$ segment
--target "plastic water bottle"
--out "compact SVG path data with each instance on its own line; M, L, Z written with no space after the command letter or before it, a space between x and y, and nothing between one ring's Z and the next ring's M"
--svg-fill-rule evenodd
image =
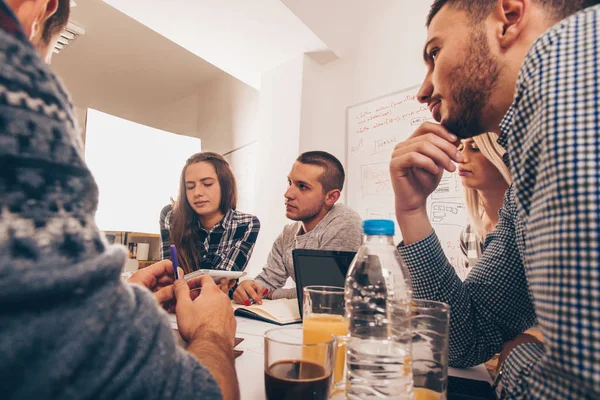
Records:
M393 241L394 225L391 220L366 220L363 225L365 235L363 244L359 250L348 271L345 288L345 300L349 331L349 337L347 345L347 371L346 394L348 399L413 399L413 385L411 363L411 342L410 325L406 318L412 297L412 287L406 266L403 263Z

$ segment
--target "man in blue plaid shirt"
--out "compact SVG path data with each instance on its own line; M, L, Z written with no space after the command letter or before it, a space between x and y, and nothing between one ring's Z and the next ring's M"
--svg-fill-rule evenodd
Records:
M428 37L423 53L428 69L418 100L428 104L438 124L423 123L408 140L396 146L390 167L396 198L396 213L404 241L399 247L411 273L416 297L440 300L451 304L450 361L455 367L480 364L502 349L502 393L508 398L600 398L600 51L600 1L568 0L435 0L428 17ZM497 132L508 153L508 162L515 181L506 194L496 231L488 235L483 255L465 282L461 282L446 258L426 214L425 201L438 184L444 170L454 171L463 158L456 148L457 140L488 131ZM537 322L544 341L523 333Z

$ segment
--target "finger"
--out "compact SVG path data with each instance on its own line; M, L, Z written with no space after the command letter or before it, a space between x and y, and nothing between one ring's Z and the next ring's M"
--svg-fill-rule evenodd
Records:
M174 277L174 273L172 263L170 260L163 260L159 262L151 265L145 268L147 270L152 272L155 277L161 277L165 275L170 275L168 276Z
M174 276L164 275L157 281L157 286L162 287L166 286L171 285L173 284L175 280Z
M450 142L455 143L458 141L457 136L448 131L443 125L436 123L426 122L421 124L409 139L410 139L425 135L429 133L432 133Z
M412 154L421 154L431 159L436 165L449 171L454 172L456 168L452 158L444 151L431 142L418 142L409 145L401 151L395 151L391 159L405 159L406 165L400 165L405 168L411 167L410 163L413 159ZM457 153L456 147L453 153Z
M136 272L128 281L132 283L137 283L142 285L150 289L155 288L159 279L166 274L171 273L172 275L172 265L170 260L163 260L163 261L153 264Z
M203 287L202 286L202 280L199 278L201 277L197 277L188 281L187 282L190 289L191 290L195 289Z
M404 142L403 146L398 147L395 149L393 154L397 155L420 149L432 145L441 150L450 158L454 161L461 162L463 158L462 154L457 148L456 144L450 142L433 134L428 134L418 138Z
M244 305L248 300L249 299L244 286L239 286L234 293L234 301L239 304Z
M416 152L412 152L398 157L393 158L390 164L390 173L396 178L407 175L413 168L421 168L432 174L436 175L440 173L441 170L447 169L443 165L439 165L436 161L429 156Z
M186 281L182 278L176 280L173 286L173 291L177 302L176 309L179 309L185 307L189 307L192 302L190 295L190 290Z
M173 287L172 285L160 289L154 293L154 295L159 304L163 304L169 301L174 299Z
M247 287L247 292L248 296L252 298L255 302L257 304L262 304L262 299L255 289L255 288L258 289L258 285L253 283Z
M190 297L193 302L201 293L201 289L195 289L190 291Z
M204 276L201 276L197 279L200 286L203 290L203 291L207 291L216 289L219 290L213 278L207 275L202 275Z

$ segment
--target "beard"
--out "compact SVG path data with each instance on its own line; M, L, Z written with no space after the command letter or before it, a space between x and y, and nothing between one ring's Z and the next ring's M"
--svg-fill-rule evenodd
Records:
M467 58L462 65L453 69L451 73L451 79L450 90L454 104L453 107L449 107L449 117L441 123L451 132L460 138L468 138L478 135L487 131L483 115L484 108L488 105L492 92L496 86L500 72L499 61L491 54L485 33L481 29L477 29L471 35Z
M306 222L311 220L318 216L321 212L325 206L325 202L322 203L311 208L306 210L301 211L297 209L297 214L289 217L288 218L294 221Z

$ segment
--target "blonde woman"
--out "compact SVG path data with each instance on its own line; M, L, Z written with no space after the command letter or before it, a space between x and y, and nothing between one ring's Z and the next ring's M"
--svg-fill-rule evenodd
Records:
M494 230L499 218L498 212L502 206L505 193L512 181L511 175L503 160L504 150L497 142L497 135L493 133L488 133L464 140L459 147L464 159L458 168L462 183L465 188L467 209L469 216L469 224L461 234L460 242L462 252L465 257L463 265L467 268L473 268L483 251L483 245L487 234Z

